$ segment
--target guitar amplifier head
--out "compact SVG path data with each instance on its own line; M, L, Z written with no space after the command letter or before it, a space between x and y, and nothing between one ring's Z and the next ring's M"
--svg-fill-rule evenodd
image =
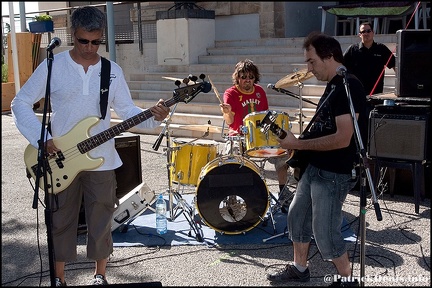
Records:
M370 114L369 121L369 132L368 153L370 157L386 158L417 161L425 160L427 157L427 137L429 114L418 115L384 114L377 113L374 109Z

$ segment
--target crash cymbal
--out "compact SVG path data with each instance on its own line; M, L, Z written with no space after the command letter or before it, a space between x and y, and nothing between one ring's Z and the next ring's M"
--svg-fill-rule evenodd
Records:
M308 72L307 69L303 69L305 70L298 71L288 75L279 80L275 85L276 88L285 88L293 86L298 83L306 80L312 77L313 76L312 72Z
M222 127L211 125L181 125L177 128L188 130L205 132L209 131L211 133L221 133L222 131ZM225 129L226 131L228 130L226 129Z

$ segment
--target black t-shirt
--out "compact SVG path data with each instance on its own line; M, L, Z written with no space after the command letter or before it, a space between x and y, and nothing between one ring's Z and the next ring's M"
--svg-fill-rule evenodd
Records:
M317 107L318 114L315 119L309 130L302 133L305 139L317 138L335 133L337 129L335 119L336 116L347 114L351 114L350 104L343 81L343 77L336 75L327 85L323 95L320 100ZM307 151L309 163L318 168L336 173L349 174L353 168L355 164L359 162L359 148L357 141L356 131L355 130L349 146L345 148L328 151ZM367 138L367 127L366 96L362 85L358 79L352 74L347 74L347 79L350 93L353 105L354 111L359 114L358 124L363 144L363 148L367 144L364 142ZM323 108L319 108L324 101ZM329 99L324 102L327 97Z
M387 46L381 43L373 42L372 46L369 48L364 47L362 43L351 44L344 53L344 64L349 72L357 76L363 85L367 95L369 95L378 79L380 79L374 91L374 94L381 93L383 92L384 82L384 74L380 77L385 65L391 69L395 67L395 58L393 54Z

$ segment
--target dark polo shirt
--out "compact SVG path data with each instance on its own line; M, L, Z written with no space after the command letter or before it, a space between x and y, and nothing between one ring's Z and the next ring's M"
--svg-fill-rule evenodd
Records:
M344 64L349 72L357 76L364 86L366 94L369 95L380 75L385 65L390 69L395 67L395 58L393 54L385 44L374 42L369 49L364 46L362 42L350 45L344 53ZM383 92L384 80L384 73L374 91L374 94L381 93Z

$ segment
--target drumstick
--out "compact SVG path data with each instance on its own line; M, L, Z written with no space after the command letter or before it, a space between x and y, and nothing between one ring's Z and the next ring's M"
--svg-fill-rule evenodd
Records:
M210 76L208 76L208 78L210 82L211 86L212 85L214 92L220 103L221 104L223 104L223 102L220 97L219 93L217 89L210 78Z

